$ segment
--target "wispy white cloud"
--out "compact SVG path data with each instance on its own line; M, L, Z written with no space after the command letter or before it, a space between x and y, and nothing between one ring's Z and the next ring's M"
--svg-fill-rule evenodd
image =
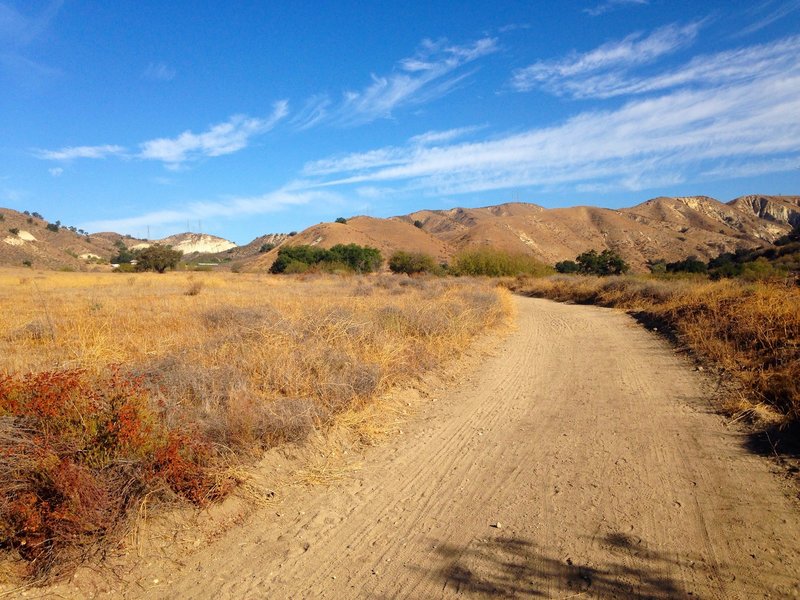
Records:
M272 114L265 118L248 117L243 115L235 115L225 122L211 126L207 131L197 134L187 130L175 138L158 138L141 143L139 152L133 156L140 159L161 161L171 168L178 168L184 162L229 154L245 148L253 137L267 132L288 115L288 101L275 102ZM35 150L34 155L41 159L65 161L81 158L92 159L101 159L111 156L130 157L125 147L113 145L67 147L57 150Z
M316 206L339 203L342 199L340 195L332 191L320 190L296 189L294 185L290 185L263 195L248 197L237 197L212 201L195 202L176 209L156 211L125 218L93 221L84 224L83 228L92 231L105 231L110 230L124 232L135 231L147 226L158 227L178 224L182 225L188 220L203 220L207 221L217 218L231 218L271 213L289 209L294 207L312 205Z
M576 95L586 83L594 80L597 73L603 73L605 77L616 78L630 68L651 63L660 58L690 45L696 38L701 27L700 21L683 26L671 25L660 28L645 37L642 33L634 33L619 41L608 42L586 53L574 53L562 59L539 61L529 66L514 72L511 81L511 87L518 91L528 91L538 87L559 95L568 94Z
M161 62L156 63L150 63L142 74L142 77L149 80L167 82L172 80L176 75L176 70L165 63Z
M603 74L595 76L562 80L558 85L561 92L577 98L608 98L616 96L646 93L687 86L700 87L720 86L788 73L796 72L800 66L800 35L761 45L757 45L706 55L699 55L680 67L648 76L635 76L620 72Z
M294 115L291 121L292 125L298 130L304 130L309 129L326 120L329 116L333 103L327 94L320 94L308 98L301 109Z
M375 199L385 198L395 193L394 189L385 187L369 186L362 186L355 189L357 195L362 198L374 200Z
M39 158L47 160L67 161L80 158L101 159L111 156L122 155L127 151L124 147L116 145L99 145L97 146L79 146L67 147L57 150L38 150L33 153Z
M514 31L525 30L531 29L531 25L528 23L512 23L501 27L497 30L499 34L506 33Z
M59 177L63 174L64 170L64 169L60 167L56 167L54 168L50 168L48 169L48 173L53 177Z
M614 10L628 6L640 6L649 4L649 0L608 0L591 8L587 8L582 11L591 16L598 16Z
M800 10L800 0L790 0L778 3L773 0L770 0L754 7L749 11L751 15L757 15L756 20L747 27L740 31L738 35L743 36L757 32L784 18L793 12ZM762 14L767 10L767 14Z
M429 131L419 135L411 137L409 141L414 144L423 145L429 145L447 142L460 138L485 128L487 126L471 126L439 131Z
M385 148L318 161L306 165L305 174L320 178L320 186L366 186L400 182L408 188L435 194L455 194L524 186L599 185L621 189L640 189L663 182L697 179L721 161L747 161L785 158L784 168L800 155L800 70L778 73L770 72L735 83L700 89L678 89L657 97L633 101L614 111L592 111L581 113L559 125L531 130L486 141L426 147L415 144Z
M31 16L25 15L8 3L0 2L0 72L24 87L34 87L51 78L60 74L59 70L32 59L28 54L29 47L42 38L50 28L53 21L62 7L64 0L51 0L39 14Z
M358 125L382 118L389 118L397 108L429 102L448 93L470 73L459 72L466 65L498 50L496 39L486 37L467 45L453 45L444 40L424 40L415 55L400 60L394 72L383 76L373 75L371 83L360 90L345 92L341 101L336 106L322 105L323 113L317 110L315 123L325 120L340 126Z
M37 39L49 28L52 21L57 15L64 3L64 0L51 0L42 12L35 16L25 16L8 3L0 2L0 44L7 46L23 47L28 45Z
M22 202L25 198L29 196L28 192L20 190L8 188L2 188L0 191L0 198L3 202L16 203Z
M703 172L703 177L724 179L731 178L740 178L757 176L767 174L800 170L800 156L795 156L790 158L779 158L764 160L746 160L731 162L727 162Z
M202 158L221 156L241 150L247 146L251 138L269 131L288 114L288 101L280 101L275 103L272 114L266 118L257 118L235 115L226 122L214 125L208 131L198 134L186 131L174 138L161 138L143 142L140 146L141 150L137 157L144 159L161 161L170 166L176 167L185 162Z

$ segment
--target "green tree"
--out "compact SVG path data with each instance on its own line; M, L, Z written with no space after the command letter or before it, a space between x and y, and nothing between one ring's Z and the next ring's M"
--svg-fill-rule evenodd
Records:
M625 273L629 270L629 265L614 251L607 249L598 254L596 250L591 250L581 254L576 257L576 261L579 266L579 273L584 274L605 276L612 275L617 275Z
M163 273L168 269L174 269L179 262L183 254L181 251L172 249L172 247L159 244L154 245L136 252L137 271L155 271L159 273Z
M110 259L110 263L119 264L130 263L135 257L135 253L128 249L126 245L120 240L118 240L114 243L118 250L118 254Z
M413 224L416 227L422 229L424 225L424 223L420 220L415 220Z

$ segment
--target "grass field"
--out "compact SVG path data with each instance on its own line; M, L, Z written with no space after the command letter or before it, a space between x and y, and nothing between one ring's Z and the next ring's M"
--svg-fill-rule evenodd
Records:
M507 321L512 309L508 293L487 282L466 279L414 279L390 275L361 277L303 276L296 278L246 274L110 274L42 273L9 270L0 272L0 546L9 557L22 557L33 576L51 575L105 538L115 537L142 499L169 501L179 498L200 505L225 496L238 482L226 465L256 457L264 448L303 440L310 432L368 404L392 388L407 385L424 373L459 355L476 336Z

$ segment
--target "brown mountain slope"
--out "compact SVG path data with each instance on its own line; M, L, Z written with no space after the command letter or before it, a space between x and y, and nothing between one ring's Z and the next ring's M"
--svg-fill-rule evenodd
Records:
M318 245L323 248L329 248L337 244L348 244L353 243L377 248L382 252L383 258L387 258L397 250L406 250L424 252L441 261L447 260L453 255L453 250L446 241L437 238L410 223L406 220L386 219L361 216L348 219L347 223L324 223L313 226L287 239L284 245ZM245 262L246 267L250 269L265 269L270 267L276 258L278 248Z
M46 227L51 224L43 219L31 216L10 209L2 208L0 214L0 264L10 266L29 266L47 269L94 270L103 268L102 263L108 263L108 259L116 252L112 241L102 236L80 234L65 227L60 227L55 232Z
M443 211L421 211L394 219L406 222L421 221L424 229L457 249L485 245L533 255L549 263L572 258L584 250L609 248L617 251L638 270L644 270L647 260L662 258L677 260L693 254L705 259L741 247L753 247L772 241L789 230L792 217L800 208L800 198L752 196L724 204L710 197L656 198L631 208L616 210L593 207L546 209L536 205L516 203L473 209L454 209Z
M728 205L740 211L753 214L763 219L780 223L788 223L793 226L800 224L800 196L764 196L752 195L738 198L728 203Z
M204 252L202 256L217 256L248 269L268 269L278 251L258 252L264 243L319 245L327 248L339 243L355 243L379 248L387 259L397 249L426 252L439 261L449 261L460 249L490 245L511 252L530 254L550 264L567 259L589 249L612 249L618 252L638 271L646 270L647 261L662 258L672 261L695 255L705 260L739 248L753 248L775 240L800 222L800 196L742 196L725 204L706 196L652 199L633 207L617 210L585 206L551 209L528 203L511 203L480 208L457 208L446 210L426 210L387 219L354 216L345 223L325 223L313 226L291 237L280 234L261 237L239 248L222 239L185 233L169 239L172 243L189 236L192 242L218 244L225 249L218 253ZM46 230L47 222L7 209L0 209L0 264L20 265L29 260L35 267L83 269L100 268L99 263L118 253L113 244L121 239L129 248L141 241L111 233L80 235L63 228L56 232Z

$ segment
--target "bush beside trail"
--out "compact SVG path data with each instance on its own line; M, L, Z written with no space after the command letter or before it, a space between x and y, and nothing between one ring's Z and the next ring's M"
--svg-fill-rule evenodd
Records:
M502 277L523 275L538 276L553 274L553 268L528 255L508 253L504 251L486 247L464 250L456 256L450 271L456 275Z

